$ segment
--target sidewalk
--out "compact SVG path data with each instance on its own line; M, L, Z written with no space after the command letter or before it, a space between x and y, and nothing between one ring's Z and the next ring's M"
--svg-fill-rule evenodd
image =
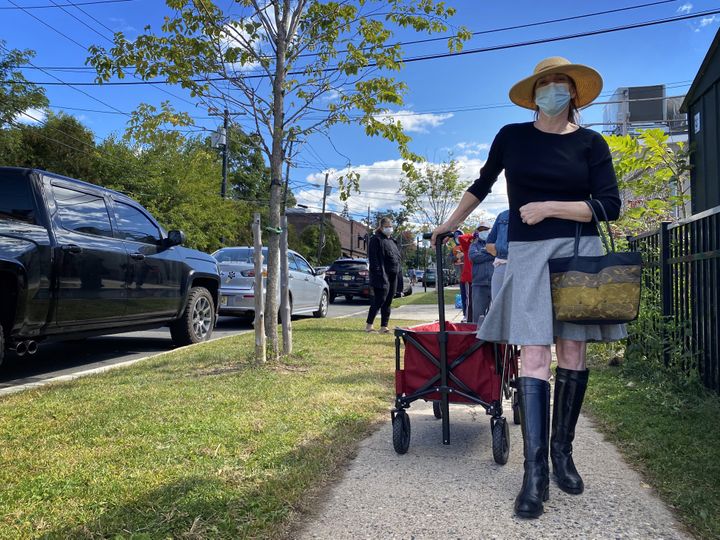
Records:
M690 538L638 474L627 465L613 445L605 440L587 417L580 416L573 455L586 484L585 493L577 496L564 493L551 482L550 500L545 505L545 514L538 520L522 520L513 516L513 503L522 482L523 467L521 426L512 424L509 402L504 407L510 423L510 459L505 466L496 465L492 457L490 422L482 408L457 405L450 406L451 445L443 446L441 438L441 421L434 418L430 404L416 401L409 410L412 431L408 454L398 456L393 449L389 415L378 431L361 443L357 456L348 466L342 478L331 487L317 506L317 510L292 537L303 539L543 539L547 538L630 539L681 539ZM437 320L436 306L405 306L393 310L393 317L420 320ZM448 320L461 319L460 311L447 307Z
M435 321L439 318L437 305L433 304L428 305L418 304L416 305L405 305L392 309L391 320L391 327L393 319L398 320L404 319L408 320L427 321ZM445 312L446 320L452 322L460 322L462 318L462 310L456 308L451 304L445 305Z

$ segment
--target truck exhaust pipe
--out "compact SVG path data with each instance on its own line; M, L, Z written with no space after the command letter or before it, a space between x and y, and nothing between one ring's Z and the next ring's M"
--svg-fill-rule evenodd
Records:
M15 350L16 354L20 357L24 356L28 351L27 342L22 341L24 342L20 342L16 345Z
M38 346L37 342L33 340L30 340L26 342L26 351L28 355L32 355L36 354L38 350Z

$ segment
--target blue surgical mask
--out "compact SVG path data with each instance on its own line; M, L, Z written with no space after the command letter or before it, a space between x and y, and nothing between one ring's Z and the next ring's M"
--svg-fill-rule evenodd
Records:
M546 115L550 117L556 116L564 110L571 100L571 95L568 83L550 83L537 89L535 93L535 102L539 109Z
M478 238L484 241L486 241L489 235L489 231L482 231L478 233Z
M382 230L383 234L384 234L389 237L390 236L391 236L394 230L393 227L384 227Z

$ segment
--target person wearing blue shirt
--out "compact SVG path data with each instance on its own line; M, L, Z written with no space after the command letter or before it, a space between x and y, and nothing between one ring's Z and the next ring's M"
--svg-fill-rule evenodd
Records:
M472 320L467 322L479 323L481 317L484 317L490 305L491 297L491 281L493 274L493 261L494 257L486 251L486 240L488 237L488 232L489 224L482 223L473 234L474 240L469 248L469 257L472 264L472 272L471 301L472 309L471 314Z
M509 210L505 210L498 215L494 224L487 238L486 251L490 254L496 256L493 263L494 269L491 282L491 298L494 300L503 284L509 248L508 238Z

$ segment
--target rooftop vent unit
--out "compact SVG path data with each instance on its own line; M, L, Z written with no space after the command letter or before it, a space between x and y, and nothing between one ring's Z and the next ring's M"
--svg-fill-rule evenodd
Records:
M687 118L678 111L683 98L667 98L664 84L655 86L627 87L618 88L610 99L610 103L604 108L603 121L607 132L614 134L621 134L636 133L639 129L662 128L671 133L682 133L687 131Z

